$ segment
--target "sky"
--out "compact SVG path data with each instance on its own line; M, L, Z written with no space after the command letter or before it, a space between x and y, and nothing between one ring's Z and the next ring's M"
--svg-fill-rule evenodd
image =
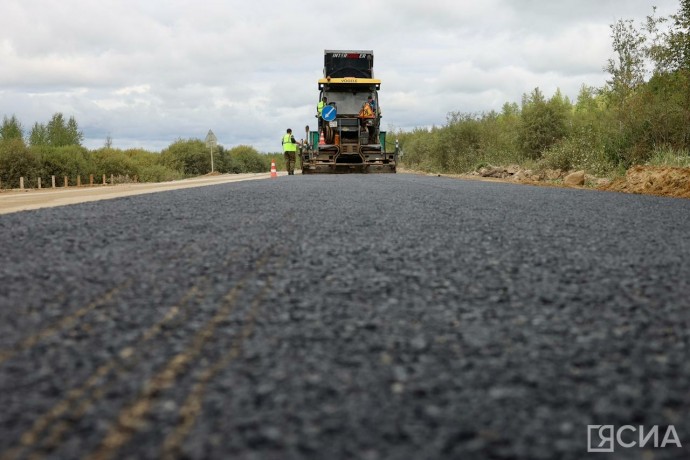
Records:
M449 112L476 113L498 110L507 102L520 102L522 95L539 87L548 98L558 89L574 101L582 85L602 87L608 77L603 68L613 55L609 26L621 18L642 21L656 5L658 17L678 12L679 0L378 0L350 0L345 2L258 0L146 0L63 0L58 3L46 0L3 0L0 10L0 116L17 116L27 133L35 122L47 123L55 112L74 117L84 134L86 148L101 148L109 136L115 149L142 148L157 152L179 139L204 139L211 129L225 149L247 144L262 152L279 152L286 127L303 137L305 125L316 126L315 111L325 49L374 50L374 77L382 80L379 96L383 127L389 131L444 125Z

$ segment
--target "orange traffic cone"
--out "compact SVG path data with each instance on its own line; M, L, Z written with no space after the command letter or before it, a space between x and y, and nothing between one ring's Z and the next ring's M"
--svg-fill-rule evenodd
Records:
M319 145L324 145L326 144L324 136L323 131L320 132Z
M271 168L270 173L271 173L270 177L273 178L277 178L277 172L276 167L275 160L272 160L271 164Z

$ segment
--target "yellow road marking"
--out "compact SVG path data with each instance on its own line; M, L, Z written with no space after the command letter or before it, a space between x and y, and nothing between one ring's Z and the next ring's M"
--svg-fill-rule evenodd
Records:
M17 458L22 450L32 446L42 440L48 445L54 444L61 437L67 426L64 421L52 426L56 419L71 409L74 404L83 397L103 379L107 374L121 365L118 360L127 360L135 356L134 347L128 346L119 351L117 357L110 360L99 367L80 387L70 390L65 398L59 402L35 421L31 428L22 434L20 438L20 445L4 453L0 459L5 460ZM179 305L183 305L200 294L196 285L187 291L178 304L170 308L164 317L160 321L153 325L142 335L142 339L136 344L139 345L156 337L161 331L163 325L173 320L180 312ZM98 398L101 392L97 392L82 402L77 411L83 414ZM44 437L40 434L52 425L51 433Z
M171 386L175 379L194 357L198 355L205 343L213 337L216 327L233 309L237 295L241 292L244 282L267 262L269 255L264 255L256 264L252 272L245 275L235 287L225 294L223 307L194 338L192 345L169 361L167 366L153 378L146 382L138 400L122 411L116 422L104 439L100 447L89 458L109 458L133 435L135 430L142 426L143 419L151 408L150 399L154 399L156 393ZM59 417L71 409L75 418L81 418L93 404L102 397L111 385L97 385L114 369L123 368L122 363L114 359L100 366L86 381L81 387L70 390L65 398L34 422L31 428L20 436L20 445L2 454L1 460L17 458L23 451L41 441L44 446L55 447L72 425L66 421L54 422ZM93 302L76 312L22 341L20 345L0 355L0 364L20 351L31 347L62 329L70 327L89 312L112 299L116 293L131 283L131 280L105 293L102 299ZM171 307L160 321L147 329L135 346L156 337L161 333L164 324L172 321L180 315L180 307L191 298L198 295L198 286L193 286L176 306ZM139 357L134 346L126 346L117 353L122 362ZM35 452L30 458L42 458L47 453ZM233 260L234 253L228 257L223 266L229 265ZM40 436L51 425L52 431L45 436Z
M126 444L136 432L144 426L146 416L152 408L156 395L171 387L176 379L182 372L195 358L199 356L205 344L213 338L218 325L228 317L235 307L237 298L244 287L244 283L262 267L267 263L269 254L265 254L256 264L252 271L244 276L224 297L224 303L216 313L194 337L190 346L169 360L162 370L144 383L142 391L135 401L125 408L121 410L115 422L108 431L100 445L91 453L84 458L88 460L103 460L112 458L122 446Z
M59 331L72 326L81 318L96 308L110 301L114 296L118 292L132 281L128 281L104 293L106 294L103 297L90 303L76 312L68 316L64 317L55 324L51 325L21 341L18 345L10 349L0 350L0 364L15 356L18 353L33 347L41 341L53 335Z
M234 307L236 298L243 286L238 283L225 297L225 303L203 329L196 334L190 347L170 359L164 368L146 382L142 391L135 401L121 411L116 421L111 427L99 447L85 458L92 460L100 460L112 458L121 447L128 442L132 435L144 425L144 418L150 410L153 404L155 395L172 386L176 378L187 366L191 361L199 355L203 347L214 334L217 324L228 316Z
M240 333L232 343L230 351L206 369L198 379L181 408L179 414L181 421L172 433L168 435L163 444L162 458L167 459L179 458L179 452L185 440L202 410L202 401L207 385L214 376L229 365L229 363L240 355L243 341L252 335L259 306L270 285L270 277L267 284L254 300L245 319L245 324Z

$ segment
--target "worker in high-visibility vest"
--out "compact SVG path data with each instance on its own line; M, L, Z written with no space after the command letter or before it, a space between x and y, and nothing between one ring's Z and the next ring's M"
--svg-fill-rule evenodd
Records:
M294 175L294 169L296 160L297 142L292 134L292 130L288 128L285 135L283 137L282 142L287 171L289 175Z
M327 104L327 98L323 97L321 101L317 104L317 113L318 127L321 128L322 126L322 112L324 108Z
M371 104L367 101L362 104L362 107L358 115L360 120L361 132L367 132L368 143L375 143L374 137L375 130L374 125L374 121L375 115Z
M375 117L374 112L371 105L367 102L364 102L360 111L358 115L359 118L373 118Z
M317 104L317 116L320 118L322 114L323 109L327 104L327 98L325 97L323 97L321 101Z
M370 106L373 113L374 114L376 115L377 113L376 103L374 99L373 100L373 96L369 95L367 101L367 102Z

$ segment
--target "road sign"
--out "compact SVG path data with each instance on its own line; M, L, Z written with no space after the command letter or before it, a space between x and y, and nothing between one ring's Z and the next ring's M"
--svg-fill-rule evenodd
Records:
M331 121L335 120L337 113L336 109L334 106L326 105L322 110L322 118L326 121Z
M217 144L217 139L215 135L210 129L205 139L206 145L207 147L212 148L216 146Z
M206 145L210 149L211 161L211 172L214 172L214 166L213 149L217 144L217 139L214 133L209 128L209 131L205 139Z

